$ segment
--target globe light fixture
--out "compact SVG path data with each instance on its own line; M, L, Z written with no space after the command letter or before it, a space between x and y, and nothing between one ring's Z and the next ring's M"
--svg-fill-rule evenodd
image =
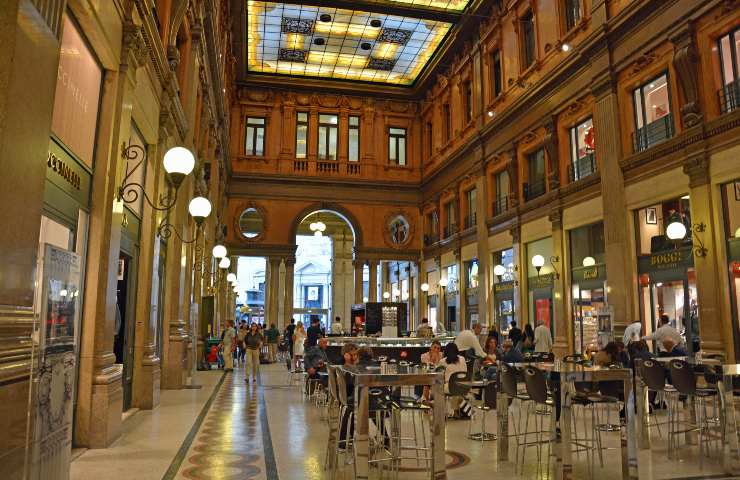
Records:
M207 218L210 214L212 209L211 202L205 197L200 196L192 199L189 204L188 209L190 214L198 225L200 225L206 217Z
M500 264L499 264L494 267L494 274L499 277L501 277L507 272L506 267Z
M231 263L230 259L228 257L224 257L223 259L222 257L219 263L219 268L223 269L227 269L230 267Z
M369 298L365 296L364 298L363 296L363 303L367 303L369 300Z
M312 231L316 231L318 229L317 224L316 222L312 222L310 225L310 230Z
M740 238L740 226L735 232L734 236L736 237L734 238Z
M385 291L384 293L383 291L383 298L387 300L388 299L390 298L391 294L389 292Z
M539 255L534 255L531 260L531 264L536 268L538 276L539 276L541 268L544 266L545 260L543 256L538 254Z
M315 231L314 232L314 236L317 237L322 237L323 235L321 230L317 230Z
M582 264L585 267L590 267L595 265L596 263L595 259L593 257L589 256L588 256L583 259Z
M396 297L400 296L401 295L401 291L398 289L393 289L393 296Z
M422 283L420 286L421 291L426 292L428 292L430 287L428 283Z
M235 273L229 273L226 278L229 282L235 283L237 278Z
M169 180L175 188L178 188L186 176L193 171L195 164L195 159L191 151L184 147L177 146L169 149L165 154L163 160L163 165Z
M444 277L439 280L439 284L442 288L446 288L448 285L448 279L445 277Z
M317 229L322 232L323 232L326 230L326 226L323 222L319 221L318 223L317 221Z
M227 254L227 250L225 246L221 245L217 245L213 247L212 253L214 258L219 259L225 258Z
M567 52L569 51L571 47L570 46L568 43L563 43L561 47L561 48L563 52Z
M667 238L674 241L678 241L684 239L687 233L686 226L681 222L677 221L673 221L667 226L666 230L666 234Z
M233 289L234 293L239 293L239 286L237 285L235 285Z

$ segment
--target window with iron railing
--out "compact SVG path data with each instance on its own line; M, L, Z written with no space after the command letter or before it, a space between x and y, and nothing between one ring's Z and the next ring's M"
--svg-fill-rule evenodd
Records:
M246 155L255 156L264 156L265 118L248 117L246 125L245 152Z
M508 198L510 190L509 174L507 170L503 170L494 175L495 191L495 197L493 205L493 212L494 216L499 215L508 210Z
M581 18L581 0L564 0L564 7L565 21L566 31L569 31L575 27Z
M531 200L546 193L545 162L544 148L541 148L527 155L528 178L528 182L524 184L524 196L526 200Z
M493 203L493 216L497 216L502 214L508 210L508 197L504 196L500 196L495 199Z
M318 158L321 160L337 160L338 129L338 116L329 114L319 114L318 141Z
M491 55L491 66L492 84L492 88L493 98L496 98L500 96L502 92L503 81L501 57L500 50L496 49Z
M720 107L722 113L727 113L740 108L740 66L738 63L738 57L740 53L740 28L739 28L719 38L718 42L721 76L722 74L722 85L718 92Z
M454 234L457 230L456 223L456 213L453 200L449 202L444 205L444 209L445 207L446 221L443 238L447 238Z
M444 125L444 132L445 138L444 136L445 143L449 142L452 137L452 132L451 113L449 104L444 104L442 110Z
M298 159L305 159L307 155L307 140L309 123L308 114L307 112L298 112L296 118L296 148L295 157Z
M633 147L635 152L639 152L668 139L674 135L673 120L671 108L668 74L667 72L662 74L633 91L633 101L635 116L635 130L633 134Z
M465 220L465 229L469 228L475 224L475 220L477 211L477 191L475 187L465 192L465 197L467 212L467 216Z
M350 116L349 119L348 142L348 162L358 162L360 157L360 117L356 116Z
M590 118L577 125L570 129L570 146L571 160L568 167L569 179L572 182L580 179L595 173L594 148L594 143L593 120Z
M536 47L535 30L534 15L532 10L528 10L519 20L520 42L520 56L522 64L522 70L525 70L535 62L536 58Z
M476 213L467 214L464 220L464 228L467 229L471 228L477 225L477 215Z
M471 81L466 81L463 86L463 98L464 96L463 106L465 122L466 125L472 120L473 116L473 89Z

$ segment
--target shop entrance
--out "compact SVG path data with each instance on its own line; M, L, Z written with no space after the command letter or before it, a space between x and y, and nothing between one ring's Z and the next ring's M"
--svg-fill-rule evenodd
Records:
M585 282L573 285L574 341L574 353L582 353L590 346L598 347L598 327L597 312L606 306L606 300L604 284L601 280L597 282Z
M494 308L496 317L498 321L498 327L500 332L506 335L511 327L511 322L514 321L514 282L501 282L494 285Z
M131 408L134 359L135 305L136 277L136 263L133 256L121 251L119 255L116 310L114 332L114 353L116 357L116 363L123 364L123 375L122 379L123 393L123 410L125 411Z
M530 291L531 300L530 304L532 307L531 317L534 321L535 327L541 321L549 328L552 334L554 334L553 330L552 313L553 309L552 300L552 288L538 288Z
M449 332L457 332L457 310L455 305L448 305L447 310L446 323L447 321L446 330Z

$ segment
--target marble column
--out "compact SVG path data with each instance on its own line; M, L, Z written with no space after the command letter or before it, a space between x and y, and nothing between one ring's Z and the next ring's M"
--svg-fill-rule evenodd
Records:
M266 323L270 324L273 323L278 324L279 298L280 276L279 274L281 261L281 257L269 257L270 282L269 287L271 292L269 300L269 310L268 308Z
M516 266L518 266L518 284L515 288L514 298L515 314L518 326L523 330L525 324L529 323L529 302L528 279L528 269L529 261L527 258L526 246L521 242L521 228L518 226L511 229L513 257Z
M294 285L294 268L296 260L295 257L288 257L284 259L285 265L285 290L283 312L284 315L283 320L278 327L281 331L289 324L293 317Z
M557 357L561 357L568 354L573 353L572 330L573 323L567 315L565 295L565 275L563 268L564 234L562 224L562 214L560 210L555 210L550 213L549 219L552 225L552 262L556 271L553 286L553 323L554 327L553 350Z
M379 294L379 301L391 301L392 297L387 300L384 297L384 293L387 292L392 293L388 284L388 261L380 261L380 279L379 283L380 287Z
M378 282L377 275L378 261L374 260L369 260L369 292L368 296L369 302L378 302Z
M476 235L477 245L478 275L478 307L479 323L490 327L494 323L492 311L492 305L491 292L492 286L490 282L491 256L488 245L488 226L486 222L486 216L484 213L488 211L487 201L488 197L487 185L485 171L476 179L477 223Z
M712 201L712 186L710 182L710 163L709 154L705 151L693 152L684 162L683 169L689 179L691 208L692 240L697 295L699 332L702 350L708 353L722 353L731 359L734 351L732 318L721 315L721 282L727 282L726 273L718 268L718 257L721 253L723 239L721 227L721 223L714 220L723 216L716 210Z

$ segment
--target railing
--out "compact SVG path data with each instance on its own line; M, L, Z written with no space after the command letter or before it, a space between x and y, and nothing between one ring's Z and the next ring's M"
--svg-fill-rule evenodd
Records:
M524 194L525 200L528 201L543 195L546 193L546 182L544 178L540 178L532 181L528 183L523 183Z
M669 114L639 129L633 133L633 144L634 152L640 152L650 147L668 139L674 135L673 120L672 114Z
M474 214L468 215L464 218L464 229L468 229L471 228L477 224L477 217L476 213L472 213Z
M439 235L437 234L428 234L424 235L424 244L425 246L429 246L439 242Z
M351 163L347 163L346 173L349 175L359 175L361 171L360 168L360 164L356 162L349 162Z
M737 109L740 108L740 77L732 82L723 86L718 92L720 107L722 113L728 113Z
M569 181L572 182L576 181L593 174L596 172L596 165L594 153L589 153L568 166L568 171Z
M318 161L316 165L316 171L321 174L326 173L339 173L339 163L335 161Z
M493 216L497 216L502 214L509 209L509 205L508 197L500 197L493 201Z
M307 172L308 170L308 163L310 163L306 160L300 160L296 159L293 163L293 168L294 172Z
M450 237L456 233L457 233L457 226L455 223L451 223L451 224L445 227L443 232L443 236L445 239Z

